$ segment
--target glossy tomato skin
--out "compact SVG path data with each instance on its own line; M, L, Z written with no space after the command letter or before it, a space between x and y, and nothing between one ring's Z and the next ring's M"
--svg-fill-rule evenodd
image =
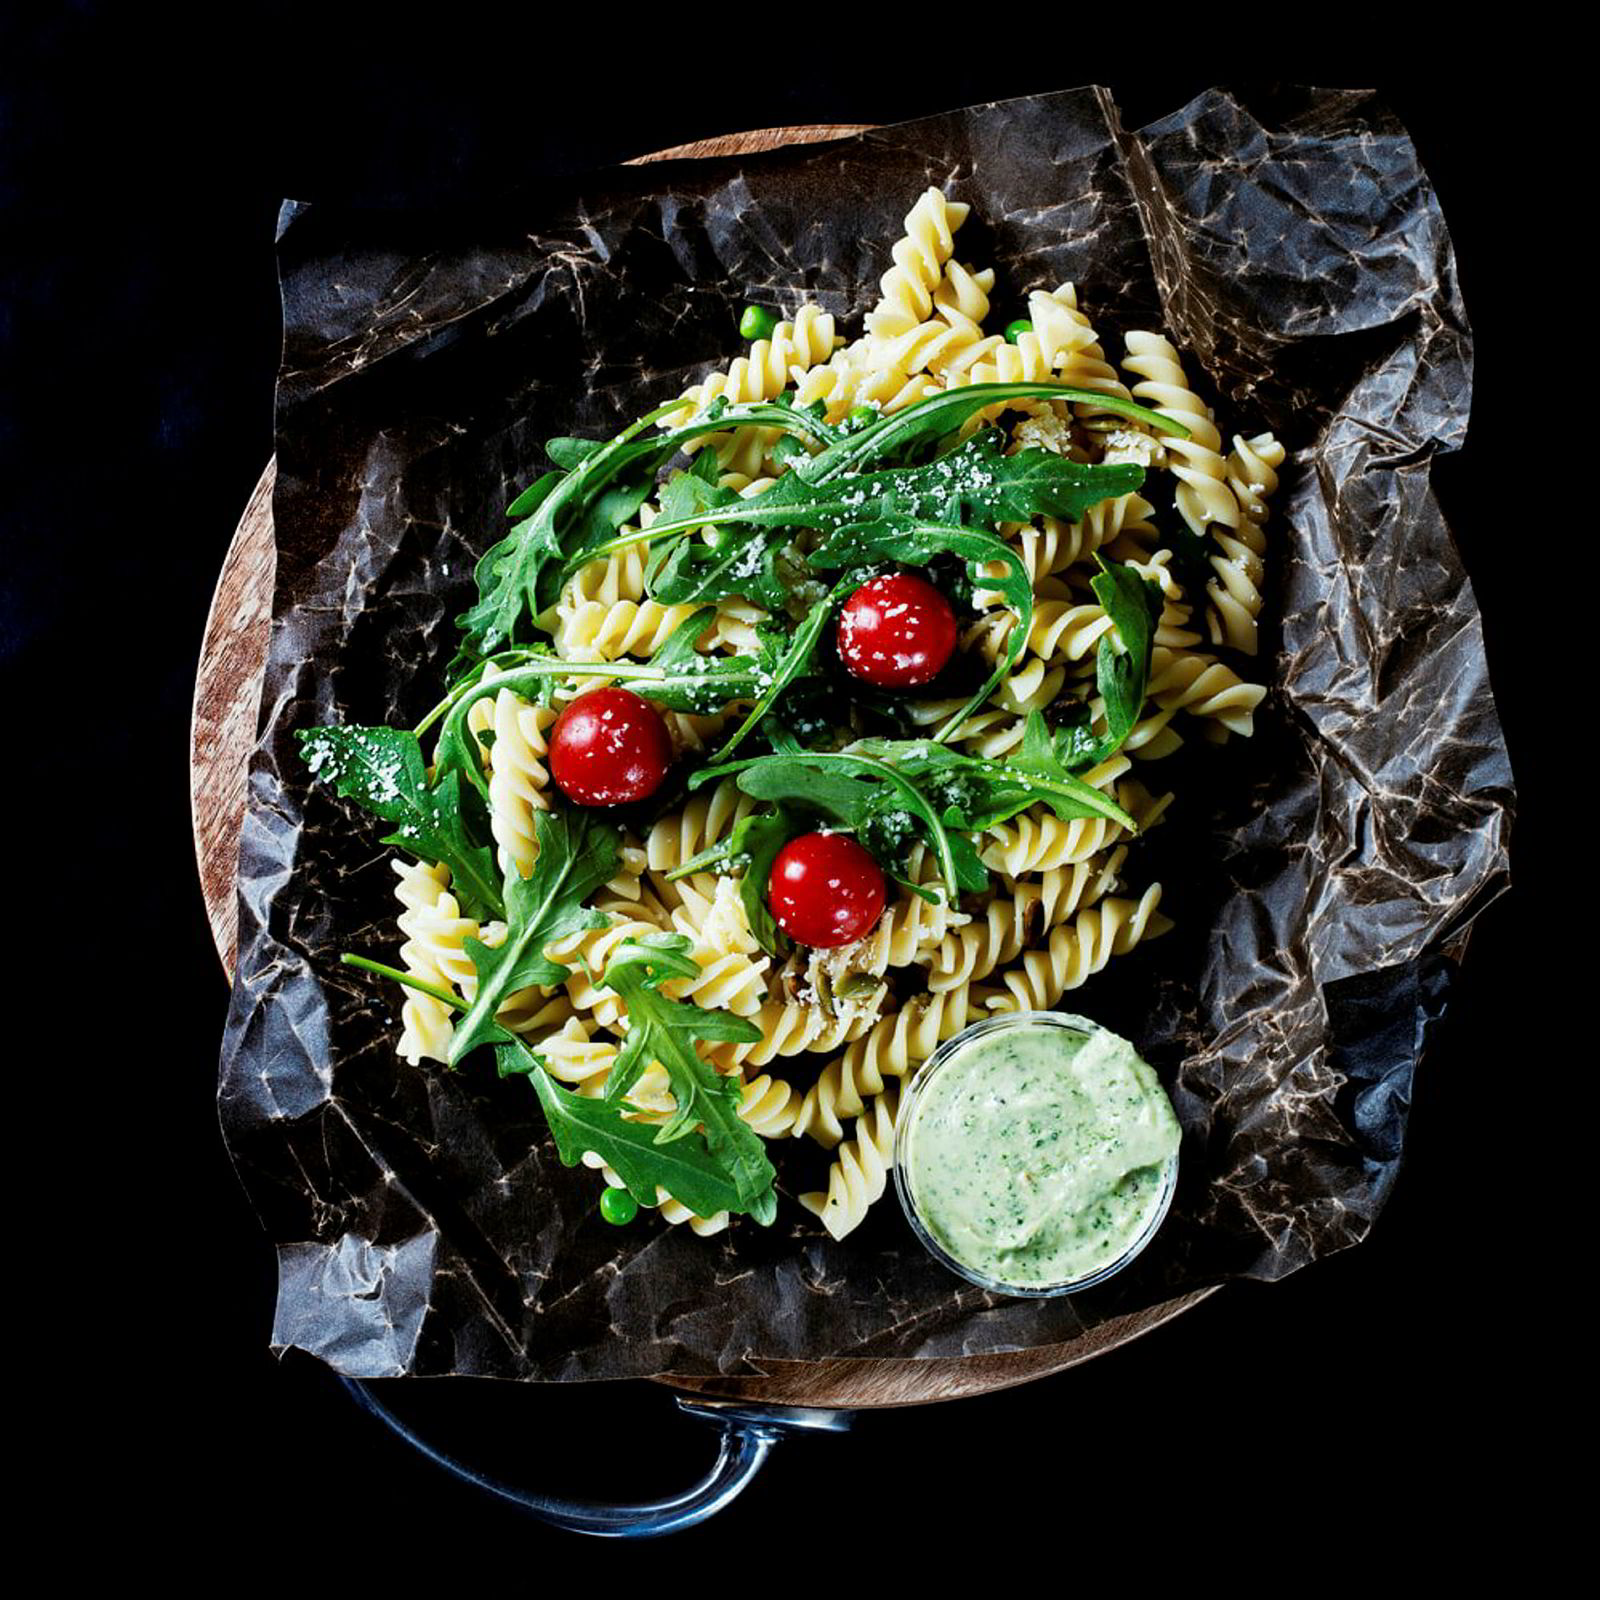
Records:
M882 915L886 901L885 877L871 855L853 839L843 834L814 832L790 840L777 854L768 882L768 903L780 928L797 942L815 948L833 948L854 942L869 933Z
M913 574L888 574L870 581L851 593L841 610L837 634L839 654L851 674L880 688L901 689L922 686L936 678L957 646L957 623L951 603L937 588Z
M579 696L564 709L555 723L548 742L550 772L555 783L570 800L585 807L603 807L639 801L653 793L664 780L674 758L670 735L660 712L647 701L620 687L604 687Z

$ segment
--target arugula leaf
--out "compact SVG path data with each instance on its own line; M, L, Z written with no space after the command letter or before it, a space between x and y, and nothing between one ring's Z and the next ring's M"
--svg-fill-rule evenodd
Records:
M805 830L805 824L790 807L780 804L771 810L754 812L737 823L727 841L733 859L744 858L744 867L739 885L740 899L751 931L764 951L778 958L788 953L792 941L778 928L767 900L766 890L777 855L789 840Z
M815 503L801 504L805 487L815 492L835 477L860 473L866 463L944 440L982 407L1003 399L1036 396L1083 400L1145 421L1160 431L1185 435L1182 425L1130 402L1052 384L976 385L931 396L848 437L797 407L771 404L725 405L721 397L687 425L641 437L647 427L683 409L672 401L639 419L610 442L584 454L558 445L558 453L576 464L562 475L546 475L514 501L509 514L522 520L479 561L476 571L479 601L459 618L466 654L484 655L513 638L522 619L560 579L551 574L577 553L606 554L623 543L604 535L628 514L619 508L639 502L659 468L683 445L708 433L744 426L768 426L794 436L831 440L817 456L785 476L768 493L740 503L738 520L750 526L753 507L769 507L756 515L755 525L776 526L785 506L774 495L792 496L786 511L793 525L827 527L827 522L792 521L799 512L816 512ZM1048 495L1060 504L1087 503L1127 490L1113 486L1139 470L1130 466L1083 467L1043 452L1023 452L1004 469L1009 498L989 496L989 504L1014 505ZM657 538L704 523L700 520L664 519L638 538ZM962 493L982 498L979 476L962 486ZM934 461L927 471L949 473L947 462ZM841 514L835 527L861 517ZM601 499L621 479L628 485ZM925 492L939 493L930 479ZM935 504L950 501L946 491Z
M412 731L420 738L430 727L450 710L461 697L482 680L490 666L503 670L535 657L554 654L552 647L546 643L525 648L517 648L497 653L493 656L471 659L460 672L454 676L443 699L430 710Z
M716 526L713 539L702 542L687 536L687 529L659 542L646 572L649 595L665 604L708 604L732 595L745 595L772 610L782 610L787 597L785 585L776 570L777 543L752 553L748 548L757 536L751 530ZM736 492L717 485L718 464L714 451L702 450L688 470L670 479L661 493L658 520L681 523L697 519L700 526L718 522L710 513L741 500Z
M660 1187L700 1217L743 1208L739 1191L702 1136L692 1135L663 1146L656 1141L656 1128L651 1124L626 1120L623 1106L581 1096L552 1080L541 1059L520 1039L496 1048L499 1075L526 1074L532 1081L564 1166L578 1166L585 1152L593 1151L621 1177L636 1200L652 1208L658 1203Z
M581 550L591 557L606 549L607 522L631 501L636 509L661 466L688 442L709 433L746 425L774 427L789 433L820 437L833 431L801 412L768 404L717 406L685 426L646 434L645 429L682 409L681 402L670 402L641 417L611 441L584 455L575 467L563 475L548 475L515 500L508 514L523 519L479 561L475 574L480 598L456 620L465 637L464 652L483 656L514 637L523 617L541 610L540 593L548 595L565 560Z
M473 837L458 778L454 773L438 775L430 787L417 735L408 731L384 727L335 726L295 731L301 753L315 778L333 783L338 794L354 800L379 817L399 826L382 840L424 860L445 865L451 872L452 890L466 915L482 919L503 915L501 887L490 849Z
M1019 615L1004 652L987 681L935 737L951 737L970 713L988 698L1021 656L1031 622L1034 590L1016 550L984 529L1044 514L1077 519L1090 504L1137 489L1144 479L1138 465L1086 466L1038 449L1002 457L995 429L987 431L925 466L837 477L822 485L810 482L810 464L787 474L762 495L718 506L721 546L680 544L654 584L654 595L663 601L699 603L741 593L776 611L787 591L775 559L797 526L830 535L806 564L819 571L889 560L922 567L944 551L965 559L970 580L998 589ZM698 506L681 516L659 518L650 529L598 547L609 551L641 539L663 539L705 524L704 510ZM983 567L994 562L1006 569L1002 579L984 579ZM801 628L820 632L821 623L814 609Z
M390 980L428 996L457 1011L465 1010L465 1004L456 993L419 977L416 973L403 971L349 952L340 954L340 963Z
M526 516L536 509L562 479L563 472L555 471L546 473L518 495L507 509L507 517L513 520Z
M662 565L651 587L651 596L664 604L709 603L736 596L751 600L771 611L782 611L788 597L788 586L778 568L778 557L787 543L787 535L775 537L770 530L718 525L719 540L715 545L687 539L678 543Z
M766 1225L776 1217L775 1173L761 1139L740 1116L741 1090L737 1075L723 1075L697 1053L695 1040L760 1041L761 1029L743 1017L668 998L661 990L668 981L700 975L689 938L678 934L655 934L622 943L612 955L600 984L617 992L626 1004L627 1029L619 1055L607 1076L604 1099L615 1104L653 1061L665 1068L676 1107L673 1116L655 1132L656 1143L665 1144L686 1137L699 1124L712 1156L723 1163L738 1193L738 1206Z
M1059 754L1063 763L1079 769L1100 764L1119 749L1142 713L1148 683L1152 646L1164 603L1159 587L1121 563L1110 563L1096 553L1101 572L1091 580L1091 588L1113 624L1121 650L1108 634L1100 639L1096 654L1097 688L1105 707L1106 733L1096 738L1088 727L1073 728L1062 742Z
M514 869L506 875L504 896L507 931L503 942L492 949L473 937L463 945L479 977L475 997L454 1033L448 1058L453 1067L482 1042L505 1042L512 1037L494 1018L509 995L535 984L554 987L567 977L569 969L545 956L545 946L571 933L607 925L606 914L583 905L583 901L616 873L619 835L612 826L591 819L587 813L562 810L534 812L537 855L532 874L526 880Z
M1000 401L1023 398L1043 398L1092 404L1185 439L1190 436L1187 427L1133 402L1095 392L1054 384L1022 383L973 384L937 393L877 420L861 431L823 450L805 469L810 480L819 483L844 473L859 472L867 462L936 448L981 410Z
M705 1137L691 1130L664 1142L658 1125L627 1120L628 1106L609 1100L596 1100L570 1092L549 1078L544 1061L522 1038L509 1037L496 1047L498 1076L526 1075L532 1079L564 1165L577 1165L585 1151L594 1151L613 1168L643 1205L657 1205L657 1185L705 1218L721 1210L744 1210L743 1198L724 1161L713 1154ZM374 973L431 996L459 1012L466 1007L457 995L407 973L348 953L341 956L341 963Z
M1103 817L1136 831L1135 822L1116 802L1068 771L1038 711L1029 714L1021 751L1004 762L964 754L927 740L860 740L850 748L872 756L919 783L927 795L944 806L942 820L949 828L973 834L1011 818L1037 801L1046 804L1063 820Z
M765 674L765 683L754 706L718 752L717 761L725 761L753 729L761 722L784 689L812 665L821 636L834 607L854 586L853 580L845 580L814 605Z
M702 449L696 456L688 469L671 477L663 487L659 502L662 517L676 520L689 517L699 512L730 503L740 498L735 490L722 488L718 482L720 464L714 449Z
M992 530L999 522L1024 522L1041 513L1075 521L1092 504L1136 490L1143 482L1143 468L1136 464L1086 465L1034 447L1007 457L1000 453L1000 434L992 427L925 465L832 476L817 482L808 465L783 476L772 488L744 503L767 514L782 507L794 524L826 531L884 521L901 526L927 520L972 525Z
M1029 712L1025 722L1023 741L1017 751L1007 758L1006 765L1016 771L1055 780L1069 781L1071 777L1055 740L1040 711Z
M796 750L710 766L690 776L690 790L721 776L738 772L738 787L755 798L789 803L830 817L841 827L877 840L881 851L919 824L936 853L947 895L987 888L988 877L974 850L961 848L946 829L939 809L904 772L864 753ZM893 827L895 818L904 818L904 826Z
M750 498L736 497L717 508L717 524L776 530L811 528L827 534L843 529L868 530L878 525L904 529L920 523L973 524L991 530L1002 521L1026 521L1041 513L1077 520L1089 505L1139 489L1144 469L1135 463L1085 465L1037 448L1001 456L997 430L990 429L931 463L816 479L812 468L821 457L780 477L770 489ZM641 541L652 541L704 525L708 517L698 508L676 518L660 517L648 529L608 542L595 552L607 554Z
M623 523L635 517L654 488L654 472L645 472L604 488L575 512L560 542L568 560L560 567L551 562L542 567L535 585L533 610L537 616L558 602L563 583L568 575L594 558L592 552L613 538Z
M755 810L740 820L726 837L666 873L669 880L677 880L711 868L741 868L738 890L750 930L767 954L783 959L792 949L792 942L778 927L767 902L766 889L775 860L783 845L812 826L810 818L794 805L781 802L769 810ZM847 815L867 821L856 790L846 784L842 791L834 791L835 804L818 803L815 809L836 821ZM819 776L815 790L806 797L829 796L827 779ZM939 897L928 890L916 889L922 897L936 904Z
M1067 771L1039 712L1031 714L1021 755L1007 764L970 756L929 740L860 740L843 752L787 751L707 768L691 777L690 788L728 773L738 773L738 787L755 798L775 803L777 810L745 819L726 844L683 866L684 872L750 850L752 857L741 886L747 909L760 894L778 849L797 829L793 813L819 814L853 833L879 858L894 860L911 834L920 830L935 849L947 894L983 891L990 880L971 836L1041 801L1065 820L1104 817L1137 832L1135 820L1110 798ZM766 949L779 954L775 932L764 938L752 909L751 926ZM758 842L765 868L755 860Z
M569 437L556 437L546 443L546 453L557 467L565 471L575 470L591 455L603 447L604 441Z

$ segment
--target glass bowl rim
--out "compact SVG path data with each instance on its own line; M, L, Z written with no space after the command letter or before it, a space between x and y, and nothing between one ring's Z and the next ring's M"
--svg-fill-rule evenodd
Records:
M933 1076L973 1039L1009 1028L1033 1026L1058 1026L1082 1033L1113 1033L1104 1025L1078 1014L1056 1011L1021 1011L980 1018L941 1044L904 1082L894 1131L892 1168L897 1196L910 1229L930 1255L955 1274L990 1292L1021 1298L1055 1298L1087 1290L1119 1272L1144 1250L1168 1217L1176 1186L1180 1152L1174 1151L1165 1164L1162 1193L1148 1223L1115 1260L1089 1274L1057 1284L1029 1286L1011 1284L957 1260L933 1236L924 1223L913 1200L904 1158L917 1100Z

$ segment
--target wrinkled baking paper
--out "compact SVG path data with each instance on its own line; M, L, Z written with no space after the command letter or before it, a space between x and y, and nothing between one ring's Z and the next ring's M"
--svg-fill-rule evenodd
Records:
M347 1375L468 1374L546 1380L756 1371L762 1358L933 1357L1034 1346L1230 1275L1274 1279L1363 1238L1379 1213L1400 1162L1410 1086L1444 1006L1470 918L1505 886L1512 789L1473 593L1428 482L1433 454L1462 446L1470 396L1470 340L1444 220L1408 135L1370 94L1349 91L1210 92L1150 127L1128 133L1105 92L1085 89L956 112L839 141L756 156L628 167L449 215L365 214L286 204L278 240L287 334L277 411L277 594L240 868L241 952L222 1055L220 1104L227 1143L281 1261L274 1346L306 1349ZM829 1157L809 1140L779 1141L780 1222L704 1240L649 1215L620 1230L598 1218L596 1175L560 1166L527 1082L400 1062L396 988L336 964L344 949L394 959L393 875L375 823L310 782L292 731L331 721L412 724L437 697L477 555L505 529L504 506L545 467L541 441L562 433L604 437L735 353L741 305L817 303L857 331L911 202L931 183L973 206L957 254L998 270L993 325L1021 314L1026 291L1072 280L1114 358L1122 331L1164 325L1230 433L1274 429L1292 452L1272 519L1257 736L1216 750L1197 739L1148 778L1178 789L1172 821L1139 847L1179 928L1066 998L1137 1041L1170 1085L1186 1132L1174 1213L1147 1254L1103 1289L1059 1301L995 1299L950 1276L922 1251L887 1194L860 1230L836 1244L792 1196L822 1184Z

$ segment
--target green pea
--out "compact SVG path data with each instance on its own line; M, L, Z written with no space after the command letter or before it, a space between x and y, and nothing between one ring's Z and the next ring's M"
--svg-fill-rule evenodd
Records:
M791 435L783 435L772 448L771 454L776 464L784 466L797 459L809 457L809 453L799 439Z
M1004 335L1008 343L1016 344L1022 334L1033 332L1033 325L1029 319L1018 319L1007 325Z
M602 1217L609 1223L620 1226L630 1223L637 1215L639 1206L633 1195L623 1188L607 1187L601 1197L599 1207Z
M777 315L771 309L750 303L744 308L739 325L739 332L743 338L751 341L769 338L779 323Z
M874 407L865 404L855 408L847 415L844 425L848 431L859 431L878 421L879 413Z

